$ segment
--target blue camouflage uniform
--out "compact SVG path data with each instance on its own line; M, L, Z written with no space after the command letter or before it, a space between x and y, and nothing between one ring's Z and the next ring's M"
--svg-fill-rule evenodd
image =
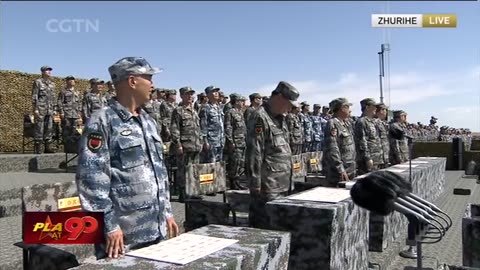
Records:
M325 137L324 132L327 122L320 114L315 115L314 113L310 118L312 125L312 138L311 151L314 152L322 151L322 145Z
M303 147L303 152L311 152L312 144L312 132L313 134L311 117L308 113L304 113L303 112L299 113L300 117L303 128L304 135L303 136L304 140Z
M201 159L201 163L209 163L218 162L223 160L223 151L225 139L224 130L224 113L219 104L214 104L210 102L202 107L199 114L201 131L204 143L208 143L210 147L209 151L202 152ZM217 91L220 89L212 86L208 86L205 91L207 94L213 91Z
M143 109L138 109L138 116L134 116L113 97L107 106L94 113L86 125L80 141L76 181L82 208L86 211L104 211L105 233L112 232L120 228L123 232L125 245L128 250L150 242L166 239L167 235L167 228L166 219L172 216L167 171L164 164L163 144L154 121ZM105 246L97 247L97 257L105 257Z

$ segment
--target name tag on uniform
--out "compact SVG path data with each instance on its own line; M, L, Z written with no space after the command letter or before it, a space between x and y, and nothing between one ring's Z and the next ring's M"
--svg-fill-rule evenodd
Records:
M61 212L79 211L81 210L81 206L79 197L77 196L78 197L63 198L58 200L58 211Z
M310 159L310 164L312 165L316 165L317 163L317 159Z

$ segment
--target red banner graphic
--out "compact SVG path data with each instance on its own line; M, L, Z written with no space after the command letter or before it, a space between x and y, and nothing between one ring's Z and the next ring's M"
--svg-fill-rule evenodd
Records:
M24 212L24 223L23 242L26 244L95 244L104 242L104 214L100 212Z

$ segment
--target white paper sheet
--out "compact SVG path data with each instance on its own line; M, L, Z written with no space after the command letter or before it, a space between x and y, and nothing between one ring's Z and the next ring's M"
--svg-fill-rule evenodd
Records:
M402 169L388 168L384 170L390 171L396 173L406 172L404 171L406 170Z
M299 194L293 195L288 197L288 199L297 200L310 201L325 202L336 203L344 200L350 198L350 191L345 189L333 188L317 187L305 192Z
M422 161L416 160L411 162L413 163L411 164L416 164L414 163L419 164L426 164L430 163L427 161Z
M399 164L392 167L395 168L404 168L408 169L409 167L409 165L407 164ZM412 168L418 167L417 166L419 165L414 165L412 161L412 166L411 164Z
M160 243L126 253L127 256L138 257L153 260L176 264L183 265L199 259L220 250L237 242L239 240L210 237L188 233L184 233L177 237L161 242Z
M423 159L439 159L439 157L420 157Z

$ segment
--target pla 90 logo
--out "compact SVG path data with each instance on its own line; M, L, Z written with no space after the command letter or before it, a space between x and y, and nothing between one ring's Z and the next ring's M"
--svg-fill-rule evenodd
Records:
M63 244L91 244L103 242L103 230L104 226L103 219L103 213L93 212L25 212L24 243L40 244L38 243Z

